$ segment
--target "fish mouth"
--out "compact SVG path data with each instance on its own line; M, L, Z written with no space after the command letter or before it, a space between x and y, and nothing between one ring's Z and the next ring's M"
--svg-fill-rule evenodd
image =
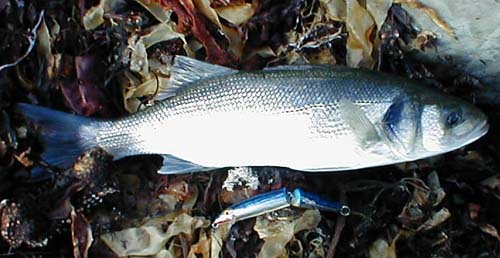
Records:
M459 141L452 145L447 148L443 149L439 151L429 153L419 158L426 158L432 156L438 155L459 149L465 146L474 142L482 137L487 133L489 129L489 125L487 121L485 120L484 120L479 123L476 126L473 130L466 134L461 135L460 138L464 139L468 139L465 141Z
M468 135L472 136L467 141L462 144L462 146L464 146L476 141L477 140L486 134L489 130L489 125L487 121L488 120L483 120L482 122L477 125L475 129L471 131Z
M488 120L483 120L477 127L473 132L473 133L477 133L477 137L473 140L476 140L480 138L486 134L489 130L489 125L487 121Z

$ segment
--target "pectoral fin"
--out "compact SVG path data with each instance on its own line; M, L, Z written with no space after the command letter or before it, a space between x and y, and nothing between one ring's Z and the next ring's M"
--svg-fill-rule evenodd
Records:
M172 155L164 154L160 156L164 157L163 158L163 164L161 168L159 169L158 173L161 174L181 174L186 173L201 172L210 170L215 168L210 168L204 167L199 165L179 158Z
M375 127L363 111L355 104L347 100L340 100L340 109L341 115L343 119L351 129L353 133L362 147L366 148L375 144L381 140L381 139Z

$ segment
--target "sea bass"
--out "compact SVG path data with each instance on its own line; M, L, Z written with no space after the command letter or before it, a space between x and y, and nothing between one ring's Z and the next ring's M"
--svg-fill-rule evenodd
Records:
M414 81L372 71L342 67L299 65L280 66L259 71L240 71L195 60L187 57L177 56L173 64L169 87L159 93L166 99L143 111L120 119L101 120L82 117L27 104L18 104L17 108L38 127L45 150L41 158L50 164L63 167L70 166L81 152L97 145L114 155L115 159L141 154L158 154L163 156L164 161L159 173L170 174L203 171L224 167L243 166L278 166L304 171L342 171L411 161L451 151L473 142L488 132L487 118L479 109L464 101L418 84Z

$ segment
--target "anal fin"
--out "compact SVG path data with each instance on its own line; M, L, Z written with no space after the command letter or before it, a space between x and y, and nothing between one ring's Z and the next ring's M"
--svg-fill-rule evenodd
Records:
M163 154L163 163L162 167L158 171L159 174L182 174L187 173L202 172L214 169L215 168L210 168L199 165L179 158L172 155L167 154Z

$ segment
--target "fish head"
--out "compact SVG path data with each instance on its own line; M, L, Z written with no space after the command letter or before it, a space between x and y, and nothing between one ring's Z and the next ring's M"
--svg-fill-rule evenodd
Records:
M471 104L457 98L445 96L435 97L430 100L425 101L421 108L421 126L422 148L428 153L442 153L460 148L478 139L487 133L489 128L486 115L476 107Z
M215 228L219 227L220 225L228 223L232 223L234 222L236 218L236 214L231 210L230 209L226 209L216 218L212 224L212 227Z

